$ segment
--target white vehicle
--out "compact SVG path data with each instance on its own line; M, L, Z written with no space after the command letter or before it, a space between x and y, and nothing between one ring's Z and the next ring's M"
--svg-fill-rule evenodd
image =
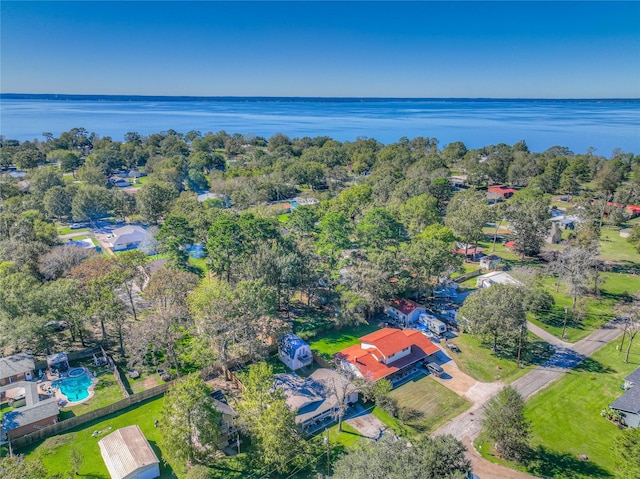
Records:
M439 336L444 334L447 330L446 324L438 319L434 316L427 314L421 314L419 318L419 323L427 327L429 331Z

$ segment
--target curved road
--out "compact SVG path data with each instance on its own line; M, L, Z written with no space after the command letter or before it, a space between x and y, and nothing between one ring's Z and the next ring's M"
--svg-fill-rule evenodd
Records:
M555 353L549 360L518 379L511 384L522 395L525 400L546 387L561 376L575 367L586 358L605 345L619 336L622 331L622 324L610 322L575 344L567 343L558 339L535 325L528 323L530 330L553 345L555 349ZM492 397L488 397L481 401L475 402L471 408L448 422L432 434L450 434L465 443L469 449L468 458L472 460L474 472L484 478L533 478L534 476L513 471L484 460L473 448L472 442L478 435L482 429L483 407Z

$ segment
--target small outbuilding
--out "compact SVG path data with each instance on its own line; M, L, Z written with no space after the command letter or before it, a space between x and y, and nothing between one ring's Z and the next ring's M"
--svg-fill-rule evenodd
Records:
M496 255L488 255L480 258L480 265L481 269L486 270L490 270L495 269L498 265L502 263L502 258Z
M133 425L116 430L98 442L101 454L110 475L112 479L153 479L160 476L159 461L138 425Z
M67 354L64 352L60 352L47 356L47 365L50 370L54 369L58 371L66 371L70 368Z
M292 370L296 370L309 365L313 362L313 358L309 344L304 341L292 332L283 336L280 341L278 350L280 360L288 367Z

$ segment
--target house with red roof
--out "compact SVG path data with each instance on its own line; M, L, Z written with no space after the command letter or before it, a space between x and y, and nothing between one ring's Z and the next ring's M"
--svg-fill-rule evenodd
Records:
M396 298L388 301L388 302L384 309L385 314L398 321L405 326L416 322L419 318L420 314L426 313L426 308L422 305L411 300L400 298Z
M426 360L431 356L436 354L440 349L418 330L408 329L403 330L392 328L384 328L375 332L359 338L360 344L354 345L339 352L335 355L336 363L342 368L368 380L375 381L382 378L386 378L393 381L402 377L411 369Z
M488 194L499 194L503 199L507 199L513 196L517 191L517 190L508 187L503 185L496 185L488 187Z

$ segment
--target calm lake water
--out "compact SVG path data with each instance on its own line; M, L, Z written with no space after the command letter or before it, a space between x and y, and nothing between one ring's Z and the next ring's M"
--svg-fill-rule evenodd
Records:
M454 141L463 141L469 149L499 143L512 144L524 138L531 151L543 151L554 145L566 146L575 153L583 153L590 147L596 148L597 153L608 156L615 147L628 152L640 153L640 100L407 100L245 99L147 100L127 101L98 97L88 100L2 99L0 105L0 133L7 138L22 140L42 139L42 132L51 132L56 136L75 127L82 127L101 136L110 136L115 140L121 140L127 131L136 131L144 135L170 129L185 133L190 130L251 134L268 137L279 131L293 137L326 135L340 141L352 141L361 136L374 138L384 143L394 142L404 136L411 138L418 136L437 138L442 146Z

